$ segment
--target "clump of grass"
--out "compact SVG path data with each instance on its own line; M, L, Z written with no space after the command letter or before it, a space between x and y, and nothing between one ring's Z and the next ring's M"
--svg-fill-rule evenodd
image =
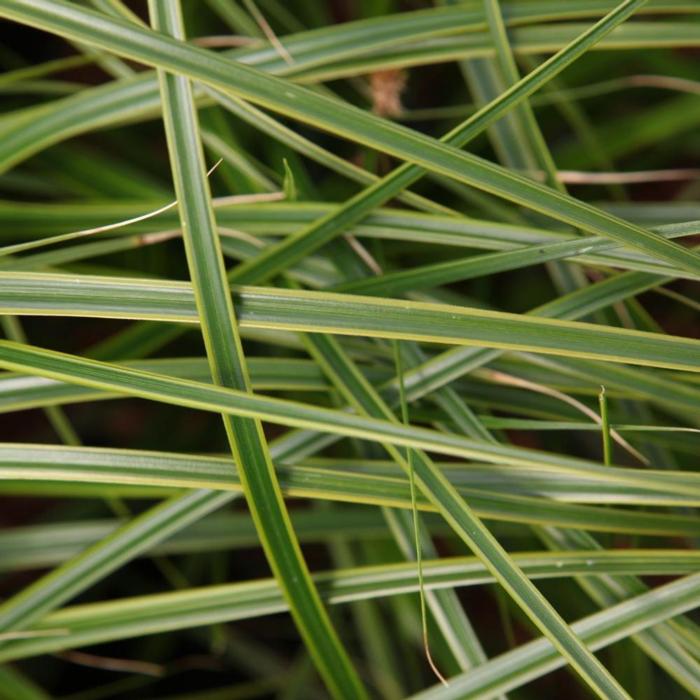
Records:
M399 2L360 4L338 24L342 3L162 2L3 0L0 12L12 34L0 83L7 105L0 119L0 311L0 403L3 409L0 476L6 528L0 534L0 698L242 697L427 698L549 697L676 698L700 695L696 620L700 479L691 467L698 452L700 343L693 337L700 258L692 237L700 233L695 128L700 110L692 53L700 44L700 7L694 2L524 3L484 0L407 9Z

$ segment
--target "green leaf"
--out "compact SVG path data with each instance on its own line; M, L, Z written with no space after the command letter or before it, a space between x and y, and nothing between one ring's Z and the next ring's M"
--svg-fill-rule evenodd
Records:
M214 384L246 392L250 391L250 382L226 278L206 175L195 106L188 78L159 72L165 127L186 252L198 314ZM358 698L366 696L363 686L334 630L311 580L285 506L260 422L254 418L224 414L223 418L232 453L238 465L245 495L269 562L287 598L294 618L320 673L334 696L340 698ZM155 28L180 39L185 39L178 2L162 3L151 0L149 7Z
M467 467L453 462L437 464L461 496L469 501L480 516L490 520L575 527L602 531L660 535L697 535L700 525L690 516L628 511L622 509L593 507L577 503L698 506L698 494L681 487L674 494L658 487L641 472L624 481L617 480L615 470L608 475L593 474L589 476L569 472L511 466L493 466ZM49 487L67 483L66 491L78 493L82 485L138 487L145 496L171 494L180 489L207 489L239 493L242 488L237 468L232 469L230 459L154 452L17 445L6 443L0 449L0 477L4 491L27 493L44 492ZM317 498L406 509L410 507L408 487L402 472L392 464L363 462L361 467L348 460L331 461L289 457L290 434L271 443L281 486L286 495L305 498ZM421 510L436 510L419 492L418 505ZM668 471L669 477L683 486L683 472ZM534 486L543 497L531 496ZM692 477L685 485L694 484Z
M700 273L700 257L650 232L606 214L587 204L561 194L457 149L324 96L270 76L252 68L128 23L106 17L57 0L38 0L29 7L16 0L4 0L0 7L0 14L75 40L84 41L127 57L180 74L319 127L406 160L437 173L443 174L541 212L561 221L643 251L694 273ZM616 21L622 20L645 0L627 0L578 42L584 43L592 36L609 31ZM505 93L501 104L508 105L512 93ZM551 64L543 64L541 75L547 76ZM263 276L268 276L277 270L269 266Z
M0 651L0 660L23 658L62 649L149 634L254 617L286 610L284 599L272 579L187 591L138 597L68 608L47 617L35 630L63 628L70 631L60 637L47 637L13 641ZM700 576L694 573L574 623L573 628L595 649L602 648L635 632L696 607L700 601ZM451 680L450 687L426 693L424 697L450 698L479 696L482 692L498 693L520 685L563 665L564 661L546 639L540 638ZM316 577L328 602L336 603L416 590L415 565L410 563L349 571L347 576L339 576L337 572ZM578 552L515 554L513 559L531 576L560 576L563 568L572 573L598 567L601 573L612 572L601 556L635 558L636 553L626 552ZM494 581L480 562L470 557L453 568L449 559L445 573L443 560L426 563L426 581L428 586L470 585ZM622 561L613 567L617 572L656 570L651 553L641 553L642 564ZM679 561L660 568L665 572L684 570L683 560L689 553L683 552ZM385 581L392 568L396 570L390 588ZM659 562L674 555L663 551ZM685 566L697 566L693 558Z
M280 424L424 449L450 455L508 464L566 471L573 473L605 476L620 483L638 484L644 482L668 493L692 494L700 493L700 479L689 473L673 478L669 473L623 469L615 470L586 461L538 451L486 443L411 425L403 426L386 421L282 399L264 397L250 393L157 374L0 340L0 366L108 391L221 413L269 420Z
M285 199L289 201L296 201L298 197L297 194L297 190L294 175L287 159L283 159L284 174L283 189L285 195Z
M11 667L5 666L0 669L0 697L3 700L48 700L49 696L39 687Z
M674 614L697 607L700 575L696 574L678 580L669 586L662 586L576 622L571 626L594 649L601 648L632 633L642 630L671 616L660 612L667 606L679 604ZM414 700L446 700L489 697L499 692L505 692L562 665L562 661L546 640L541 639L526 644L493 660L479 669L452 680L449 688L434 688L414 696Z
M9 528L0 535L0 570L6 571L42 568L59 564L112 533L119 527L122 521L111 519L90 520L80 519ZM213 514L187 526L138 556L156 556L166 554L185 554L197 552L213 552L253 547L258 544L258 536L252 521L244 511ZM333 506L326 508L301 511L291 514L295 529L301 541L307 543L326 542L347 535L367 541L380 541L388 538L384 520L377 509ZM431 532L444 533L448 529L430 519Z
M700 663L683 648L683 630L674 620L669 623L655 626L647 631L633 636L632 640L644 651L692 694L696 691L700 678ZM600 578L576 577L577 582L599 607L605 608L648 591L647 586L637 577L605 576ZM572 533L564 531L544 533L543 538L548 545L559 550L572 550L588 548L602 549L591 536L583 532ZM689 620L685 619L686 623L693 625Z
M621 329L590 324L447 305L299 290L241 287L235 299L241 328L278 329L394 338L465 346L476 345L669 368L695 372L700 371L700 342L694 339ZM155 280L82 276L78 282L72 275L2 272L0 294L0 311L16 315L56 315L157 320L196 323L198 318L191 286L185 283Z
M0 196L0 248L0 312L7 314L0 346L0 410L15 442L0 444L0 490L6 501L49 499L60 506L0 533L0 569L8 583L0 608L0 695L82 694L80 676L42 675L46 694L13 670L37 668L38 656L103 643L131 649L135 637L159 633L175 651L189 637L224 655L250 683L211 690L218 696L274 692L287 699L362 693L348 655L373 697L499 697L567 663L562 653L540 638L523 645L512 633L515 622L538 634L524 610L601 684L613 683L588 652L625 638L600 659L626 691L640 700L695 694L700 676L700 629L686 613L698 603L696 580L673 580L698 570L691 544L699 533L700 479L693 467L700 427L699 344L689 330L697 307L687 291L698 275L696 182L629 187L629 203L620 188L575 186L576 199L561 195L550 148L558 164L621 176L610 157L647 178L686 178L694 174L675 156L696 146L686 135L698 108L691 54L699 45L700 4L691 0L460 0L453 6L408 10L389 0L361 2L337 24L321 4L259 2L292 59L280 53L229 1L184 6L188 38L175 22L152 30L120 0L0 0L0 18L17 17L28 37L41 26L79 53L59 60L37 55L31 42L3 55L5 110L0 116ZM426 666L399 662L420 657L419 578L410 544L412 506L406 455L417 465L423 487L414 497L423 529L430 650L451 688L434 689ZM609 399L606 433L621 432L649 466L612 466L601 461L597 395L602 384ZM278 613L287 629L298 620L331 685L324 689L302 638L297 658L260 638ZM485 629L462 610L460 585L480 585L498 607L500 624L484 637L491 661L479 647ZM48 445L40 414L73 403L65 412L88 447ZM133 677L89 692L159 693L154 679ZM156 566L164 576L164 596L139 587L136 570ZM103 520L103 499L134 499L134 513ZM226 574L250 549L250 576L229 585ZM466 540L498 573L472 557L437 560L438 552L463 552ZM280 201L286 158L287 186L319 201ZM309 544L309 563L335 567L308 577L297 543ZM227 161L206 183L200 139L209 157ZM325 618L325 604L348 602L334 617L345 651ZM172 180L157 131L162 117L167 124ZM252 506L205 515L247 493ZM152 2L164 20L176 19L178 3ZM382 96L395 96L395 114L382 119ZM393 370L391 342L402 349L403 372ZM234 437L228 453L217 426L222 419ZM71 652L47 658L49 666L80 659ZM566 615L567 630L532 585ZM28 340L11 319L27 315ZM466 85L455 78L453 61L461 61ZM274 555L268 568L258 532ZM649 592L658 575L674 583ZM296 499L289 521L281 499ZM308 338L314 359L300 359ZM251 473L269 488L251 489ZM398 406L412 419L397 423Z
M385 448L393 459L402 467L409 477L412 505L415 505L414 476L417 485L459 536L479 558L528 617L568 661L591 689L602 697L627 697L626 693L605 668L575 635L563 619L516 564L444 475L423 451L402 451L385 443ZM337 342L326 336L310 336L308 341L310 350L329 377L352 405L362 414L398 423L395 416L343 352ZM399 367L402 400L405 407L402 373ZM418 577L422 595L423 568L419 568ZM427 633L424 619L424 641L427 648ZM417 524L415 515L416 539L418 544ZM420 567L420 552L417 556Z
M25 629L32 623L88 588L94 583L117 569L124 563L144 552L170 535L173 530L195 521L229 500L230 496L224 493L214 493L204 490L196 490L182 496L177 496L156 506L130 521L107 537L3 602L0 606L0 630L4 632ZM0 636L0 645L7 644Z

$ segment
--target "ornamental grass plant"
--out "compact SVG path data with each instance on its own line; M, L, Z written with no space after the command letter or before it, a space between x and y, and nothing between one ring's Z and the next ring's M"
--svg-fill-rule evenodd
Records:
M0 198L0 700L324 698L398 700L600 698L649 700L700 697L700 519L700 344L698 332L700 261L700 2L663 0L417 0L289 0L1 0Z

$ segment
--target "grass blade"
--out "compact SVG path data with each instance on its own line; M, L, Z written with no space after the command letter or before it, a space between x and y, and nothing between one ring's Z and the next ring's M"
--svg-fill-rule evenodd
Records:
M492 520L582 528L600 531L679 536L696 536L700 530L700 524L690 516L661 514L577 505L583 503L638 505L698 506L700 496L686 488L695 481L685 479L682 471L663 472L680 485L675 494L660 488L642 471L620 484L612 467L609 474L587 476L517 466L469 468L464 474L449 468L449 463L438 463L439 467L461 495L470 502L481 517ZM80 493L80 486L93 485L96 493L101 485L129 487L128 493L136 497L167 496L181 489L208 489L240 494L242 487L238 472L223 458L157 452L35 446L5 443L0 451L0 478L5 491L26 493L39 484L43 488L65 484L64 492ZM409 486L399 470L386 468L394 463L364 464L363 470L345 459L335 463L290 457L289 437L282 437L271 444L283 493L296 497L324 499L410 509ZM419 492L417 497L419 510L435 510ZM530 496L535 485L543 497Z
M70 631L61 638L47 637L13 641L0 651L0 660L16 659L56 650L145 634L253 617L285 610L285 601L272 579L252 583L247 582L183 592L147 596L69 608L49 616L34 629L38 631L60 627ZM700 603L700 576L694 573L574 623L573 627L593 648L598 649L695 607ZM449 688L428 691L417 697L438 699L489 696L521 685L566 663L546 639L540 638L453 679ZM416 590L414 564L397 565L394 586L387 588L383 582L387 574L387 567L351 570L346 578L333 572L329 577L317 575L325 596L333 603ZM574 573L587 571L586 558L603 572L612 571L597 552L563 552L559 553L513 554L515 560L532 578L549 575L558 576L563 567ZM444 573L444 561L426 563L427 585L454 585L493 582L482 563L471 558ZM642 563L618 564L614 569L619 572L655 571L652 555L641 553ZM680 562L657 564L658 569L665 572L683 572L696 565L694 558L683 562L684 551ZM615 553L612 558L627 554L634 560L634 552ZM114 607L119 607L124 616L114 617ZM669 558L667 552L663 552L659 562ZM382 580L378 585L372 582L377 576Z
M160 72L160 79L164 119L188 262L201 326L213 379L216 384L249 392L250 383L226 278L204 165L196 112L188 78ZM366 696L362 684L334 630L311 580L285 506L260 422L254 418L224 415L223 419L231 449L239 468L245 495L269 562L288 600L292 614L315 662L331 693L337 698L360 698ZM181 39L185 38L178 2L164 3L151 0L149 8L155 28Z
M412 479L414 474L420 489L435 506L458 535L482 561L508 593L574 668L592 690L602 697L628 697L619 684L580 641L539 591L513 562L510 557L445 477L424 452L415 450L410 458L394 447L384 446L395 461L400 464ZM315 357L346 398L361 412L376 418L397 422L395 416L363 378L335 341L325 336L311 336L308 341ZM426 632L424 627L424 640L427 648Z
M0 366L86 386L143 398L220 413L269 420L279 424L428 450L455 456L506 464L560 470L583 475L603 475L620 483L638 484L643 481L662 491L683 494L700 493L700 484L693 473L673 480L668 472L646 470L612 469L587 461L539 451L491 444L412 425L407 427L385 420L357 416L350 413L281 399L265 397L246 392L156 374L0 340Z
M435 688L414 696L414 700L454 700L466 698L484 698L512 689L562 664L561 659L557 659L555 652L543 638L529 643L486 664L476 671L465 674L453 681L449 689ZM572 627L595 650L621 638L623 629L630 634L646 628L668 617L663 614L657 617L655 613L670 602L668 595L684 597L686 605L681 604L675 614L698 606L697 590L700 585L700 575L694 574L667 586L663 586L574 623ZM647 606L653 599L657 603Z
M467 346L475 345L674 369L692 372L700 371L699 341L693 339L548 318L544 314L522 315L450 305L277 288L242 287L234 297L241 327L355 335ZM191 285L182 282L83 275L78 283L72 275L2 272L0 294L0 311L16 315L56 315L155 320L194 323L199 320Z
M2 0L0 14L73 39L83 41L144 63L175 72L293 117L393 155L440 174L445 175L534 209L561 221L643 251L694 273L700 273L700 257L648 231L603 213L592 206L556 192L457 149L334 100L267 75L259 71L129 24L56 0L38 0L28 7L17 0ZM608 30L645 0L627 0L577 42L583 42ZM510 90L523 90L523 97L527 94L522 81ZM275 270L266 268L264 276L272 275ZM512 93L505 93L504 99L507 103ZM535 84L530 75L529 87Z
M0 607L0 628L3 632L26 629L31 624L118 568L123 564L165 539L176 529L200 518L229 500L230 496L224 493L214 494L204 490L196 490L184 496L179 496L156 506L130 521L106 538L27 587L18 594L5 601Z

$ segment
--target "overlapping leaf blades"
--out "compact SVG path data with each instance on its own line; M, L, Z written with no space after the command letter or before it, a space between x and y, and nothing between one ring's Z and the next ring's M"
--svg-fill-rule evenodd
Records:
M6 0L0 6L1 14L79 41L84 41L145 63L176 72L305 122L386 152L440 174L445 175L534 209L564 222L634 247L693 272L700 273L700 256L690 253L642 228L636 227L581 202L552 191L530 180L415 132L374 117L366 112L339 103L335 100L287 83L246 66L217 57L164 36L151 33L132 24L115 20L60 2L35 2L30 6ZM638 3L624 2L623 6L632 7Z
M646 290L700 275L697 253L671 239L698 233L697 221L651 231L452 147L477 134L600 41L606 46L696 45L691 24L633 22L605 35L633 12L694 13L695 4L666 1L539 3L480 2L363 21L284 37L292 63L266 45L217 55L134 24L128 11L114 19L65 2L0 0L0 14L142 62L159 72L175 187L193 284L116 274L112 268L80 268L81 261L171 239L179 222L166 215L106 240L1 260L0 310L16 315L145 320L91 352L102 362L0 340L0 366L20 373L0 377L0 407L4 411L127 396L223 414L236 460L160 452L0 445L0 482L7 493L173 497L113 531L82 538L86 552L40 553L40 561L62 564L0 608L4 629L29 627L27 640L1 640L0 659L10 660L102 641L290 610L332 693L357 698L362 689L313 589L333 603L415 590L416 578L410 565L365 567L308 577L281 496L409 508L407 486L392 464L364 457L308 458L345 437L384 445L401 465L404 446L487 463L436 463L419 451L420 510L437 510L467 540L564 655L538 639L420 697L493 697L561 665L567 657L601 697L624 697L624 692L588 652L698 606L697 576L688 576L647 595L631 584L621 587L629 601L604 593L617 574L691 573L697 562L689 551L603 550L586 538L585 551L509 556L477 520L664 537L697 536L698 520L689 513L658 512L654 507L698 506L700 483L692 472L671 466L684 445L644 438L653 469L607 467L550 450L526 450L492 437L471 409L514 412L531 420L484 417L486 425L568 428L581 420L556 401L557 391L573 392L585 404L604 381L624 423L653 423L655 415L692 425L700 400L698 341L662 333L634 297ZM284 144L371 188L341 205L296 203L216 209L224 253L245 262L229 274L231 280L271 284L282 270L313 289L227 287L188 78L204 84L201 105L212 100ZM160 541L239 493L244 492L281 589L271 580L79 606L41 617L132 558L163 550ZM298 85L366 70L496 54L506 82L516 84L455 131L450 146ZM145 73L0 118L0 162L5 169L76 133L156 116L160 109L152 74ZM441 285L567 258L610 276L520 315L480 308ZM32 239L143 213L151 203L0 207L8 241ZM506 212L511 225L461 217L440 202L404 191L425 170L478 188L592 234L581 238L482 199L483 212ZM408 162L382 181L240 101L240 97ZM567 628L524 577L579 576L592 568L606 576L589 589L602 611ZM401 270L390 257L388 273L367 277L378 265L361 245L338 238L349 226L383 257L383 241L403 240L415 260L424 245L506 251ZM640 648L692 692L698 631L688 619L673 621L667 649L655 643ZM404 377L418 425L404 426L393 421L397 384L388 363L384 338L409 339L416 365ZM204 141L228 151L227 183L255 182L256 192L274 187L280 176L244 151L239 155L214 128ZM187 324L200 324L213 381L204 358L138 361L179 335ZM479 563L439 561L427 566L427 584L435 587L490 581ZM304 401L251 394L233 307L242 332L267 351L279 342L283 359L256 358L250 363L254 390L306 391ZM532 148L553 185L557 175L529 108L516 114L531 144L512 142L509 147ZM525 399L490 382L511 372L554 387L549 396ZM509 53L561 49L553 59L519 82ZM150 3L157 26L181 39L175 3ZM372 521L351 534L374 560L384 558ZM432 214L374 210L392 196ZM295 428L266 445L259 420ZM188 541L184 531L183 553L214 547L206 535ZM5 680L26 694L39 692L8 669ZM324 522L321 510L304 515L302 535ZM594 26L545 22L596 17L611 12ZM98 191L133 192L128 176ZM356 409L329 408L336 388ZM341 343L322 335L300 344L297 333L337 333ZM548 541L565 551L578 540L555 535ZM467 373L494 361L496 370L463 381ZM331 543L343 528L336 523L320 538ZM288 355L311 346L313 362ZM586 280L564 272L570 289ZM16 548L31 533L9 534ZM350 522L350 505L332 512ZM97 5L109 13L120 9L117 2ZM300 192L310 185L301 165ZM635 271L611 275L611 266ZM608 314L614 304L623 324ZM333 250L319 246L338 237Z

